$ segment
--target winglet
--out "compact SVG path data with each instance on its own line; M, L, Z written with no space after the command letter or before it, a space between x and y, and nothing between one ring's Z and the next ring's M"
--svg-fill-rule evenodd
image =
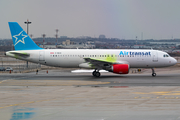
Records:
M34 43L34 42L21 27L17 22L9 22L9 26L13 42L15 50L32 50L43 49L41 48Z

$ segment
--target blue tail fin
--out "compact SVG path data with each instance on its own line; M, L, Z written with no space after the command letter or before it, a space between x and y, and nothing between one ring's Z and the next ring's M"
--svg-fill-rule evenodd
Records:
M41 48L34 43L34 42L27 34L20 26L17 22L9 22L9 26L11 33L12 38L14 45L15 50L32 50L43 49Z

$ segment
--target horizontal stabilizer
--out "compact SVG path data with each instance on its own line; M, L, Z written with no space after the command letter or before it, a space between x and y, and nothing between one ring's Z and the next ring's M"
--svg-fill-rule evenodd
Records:
M15 58L19 57L23 57L26 58L30 56L30 54L28 53L23 52L19 51L9 51L11 52L6 52L6 55L12 56L13 57L17 57Z

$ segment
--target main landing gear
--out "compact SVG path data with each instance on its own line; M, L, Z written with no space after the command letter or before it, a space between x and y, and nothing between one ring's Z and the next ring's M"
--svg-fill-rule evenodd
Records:
M152 76L155 77L156 75L155 70L154 72L154 68L152 68Z
M101 75L99 71L99 70L94 69L96 70L92 72L92 75L96 77L100 77Z

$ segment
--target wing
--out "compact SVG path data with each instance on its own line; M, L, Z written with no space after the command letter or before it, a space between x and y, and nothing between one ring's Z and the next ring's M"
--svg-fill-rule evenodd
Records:
M107 60L98 59L90 58L84 58L84 59L86 62L87 63L91 65L93 67L91 68L105 69L108 67L111 67L112 64L130 64L126 61L121 61Z
M111 62L106 60L99 59L89 58L84 58L86 62L88 62L94 65L105 64L113 64L115 62Z

